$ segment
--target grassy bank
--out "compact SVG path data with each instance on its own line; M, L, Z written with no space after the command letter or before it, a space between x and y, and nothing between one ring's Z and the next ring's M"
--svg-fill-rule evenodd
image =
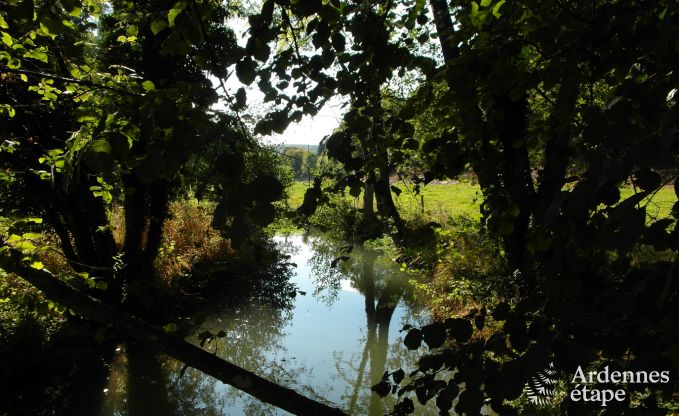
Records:
M465 313L467 309L497 298L502 293L509 293L511 289L503 277L504 259L499 243L484 233L479 232L480 207L482 200L480 187L468 182L434 183L422 187L420 194L415 195L410 185L396 184L402 191L398 196L394 194L394 200L403 218L409 221L414 225L434 221L442 225L432 236L431 245L406 253L404 257L416 259L411 282L414 287L415 297L428 306L433 316L439 319ZM321 207L314 221L331 229L357 225L351 208L361 208L362 199L347 195L343 197L334 197L332 205ZM649 221L669 216L677 198L671 186L663 188L641 203L645 205ZM289 191L288 203L292 207L298 207L302 202L304 193L308 186L307 182L294 182ZM635 191L630 187L625 187L621 189L621 199L631 196Z
M393 194L395 204L405 218L412 218L419 215L437 220L444 220L450 216L461 216L476 220L480 218L480 205L482 198L479 186L468 183L448 183L432 184L422 187L419 195L414 194L412 185L394 184L402 191L400 195ZM288 202L292 208L301 205L305 191L308 187L308 182L294 182L289 191ZM362 198L353 198L347 194L345 198L357 207L362 205Z
M419 215L437 221L444 221L449 217L463 217L474 220L480 219L480 205L482 201L480 186L466 182L450 183L434 183L421 187L420 195L415 195L411 185L395 184L403 192L399 195L393 194L395 203L404 217L409 218ZM671 186L666 186L643 202L646 206L648 217L653 218L660 218L669 216L671 209L677 198ZM308 187L308 182L294 182L289 191L288 202L292 208L301 205L305 191ZM626 198L632 195L635 191L630 187L623 187L621 191L621 197ZM346 199L351 202L357 207L361 207L361 199L352 197L347 194Z

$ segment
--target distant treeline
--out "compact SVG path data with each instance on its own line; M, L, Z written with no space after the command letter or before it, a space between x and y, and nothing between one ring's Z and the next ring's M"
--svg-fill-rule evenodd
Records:
M287 162L292 170L294 179L297 180L307 180L311 177L318 162L318 145L301 145L286 145L283 149L283 153Z

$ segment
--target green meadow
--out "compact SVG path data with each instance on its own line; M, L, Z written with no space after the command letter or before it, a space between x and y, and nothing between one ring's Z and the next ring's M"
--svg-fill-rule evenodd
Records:
M481 217L480 208L483 198L479 186L468 182L457 182L455 183L433 183L421 187L419 195L415 193L411 184L394 184L403 192L398 196L394 195L394 200L399 210L407 219L422 214L427 218L438 221L446 220L450 216L454 217L461 216L477 220ZM642 202L646 207L648 218L660 218L669 216L673 205L678 200L671 186L666 186L653 195ZM307 182L294 182L289 190L288 204L292 207L296 207L302 204L304 192L309 186ZM626 187L621 189L622 199L631 196L634 192L633 188ZM352 197L347 194L346 198L355 202L356 206L361 206L361 199Z

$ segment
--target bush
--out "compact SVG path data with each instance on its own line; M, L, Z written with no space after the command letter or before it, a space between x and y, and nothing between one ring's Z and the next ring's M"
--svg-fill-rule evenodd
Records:
M412 279L411 283L415 286L415 297L427 305L435 319L440 320L463 314L469 309L482 304L488 304L496 301L500 294L511 293L511 284L507 278L503 278L507 273L498 242L479 230L478 223L462 218L449 221L446 226L435 229L436 236L435 253L430 278L425 281Z

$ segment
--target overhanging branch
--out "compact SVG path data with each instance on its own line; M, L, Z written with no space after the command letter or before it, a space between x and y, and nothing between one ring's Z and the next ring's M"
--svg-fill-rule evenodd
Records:
M115 331L128 338L145 344L154 349L160 349L166 354L221 381L247 393L260 400L297 415L326 415L347 416L343 411L301 395L293 390L272 382L220 358L196 346L169 334L161 329L95 298L86 295L54 277L50 272L25 266L16 258L5 258L2 267L5 271L15 273L41 291L50 299L69 308L88 319L106 325L111 325Z

